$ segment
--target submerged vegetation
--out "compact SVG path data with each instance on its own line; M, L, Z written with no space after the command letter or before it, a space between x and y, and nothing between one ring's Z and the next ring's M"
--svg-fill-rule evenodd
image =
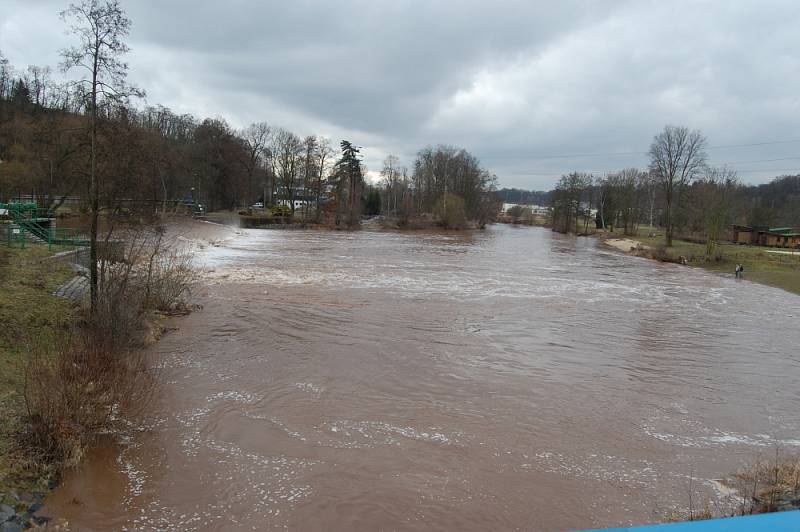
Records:
M800 509L800 456L783 456L777 448L772 457L761 457L745 465L737 471L718 481L722 496L714 500L705 500L695 494L697 486L696 480L690 477L688 487L688 500L685 510L672 513L667 516L667 521L693 521L751 515Z
M76 308L68 300L51 295L55 288L76 274L61 260L45 260L49 254L45 246L31 245L23 249L1 249L0 286L5 295L0 304L0 316L5 324L0 342L0 354L5 370L0 385L0 406L3 422L0 428L0 492L13 488L31 489L57 477L61 469L79 463L87 448L101 434L113 433L125 428L145 407L159 379L153 364L149 364L141 348L159 335L161 315L188 312L188 294L194 278L187 252L168 244L162 228L133 225L117 230L118 243L114 257L102 258L99 265L100 279L96 312L89 312L86 296Z

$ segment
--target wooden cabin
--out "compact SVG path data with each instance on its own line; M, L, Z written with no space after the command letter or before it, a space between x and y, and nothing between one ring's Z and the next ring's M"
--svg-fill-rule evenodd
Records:
M732 225L732 237L731 242L738 244L755 244L754 239L755 232L752 227L739 225Z
M733 225L732 230L732 243L745 244L770 247L793 248L800 248L800 229L795 229L791 227L781 227L773 228L762 226L752 226Z

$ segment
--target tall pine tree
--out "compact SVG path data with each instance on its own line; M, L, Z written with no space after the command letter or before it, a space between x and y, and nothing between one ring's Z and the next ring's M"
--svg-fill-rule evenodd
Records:
M342 154L336 166L338 206L336 220L337 226L344 217L348 226L353 227L359 224L361 211L361 195L363 187L363 179L359 149L346 139L340 142Z

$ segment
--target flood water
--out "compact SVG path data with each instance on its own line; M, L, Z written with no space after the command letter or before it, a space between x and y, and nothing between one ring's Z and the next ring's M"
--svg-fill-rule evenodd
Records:
M496 226L474 233L415 233L280 231L246 231L224 245L199 253L206 285L197 295L204 308L171 324L177 327L151 349L167 379L145 425L115 445L102 446L49 498L48 509L82 530L558 530L654 522L687 505L690 484L696 501L715 498L713 482L760 455L800 451L800 297L779 290L679 266L626 256L606 249L594 239L566 237L543 229Z

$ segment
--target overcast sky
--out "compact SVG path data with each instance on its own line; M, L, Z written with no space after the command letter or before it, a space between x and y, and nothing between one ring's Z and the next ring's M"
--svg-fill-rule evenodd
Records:
M336 2L232 0L208 2L197 0L122 0L133 25L130 39L130 80L147 91L147 102L203 117L223 117L236 128L258 120L305 134L320 134L361 144L369 170L378 171L386 154L395 153L410 167L416 150L428 144L444 143L463 147L478 155L504 186L550 189L560 174L573 170L601 173L628 166L646 166L646 151L653 135L667 123L701 129L708 138L710 162L733 166L745 182L763 182L776 175L800 172L800 1L547 1L493 2L340 0ZM56 66L59 50L74 41L57 15L69 2L48 0L0 0L0 51L18 68L31 64Z

